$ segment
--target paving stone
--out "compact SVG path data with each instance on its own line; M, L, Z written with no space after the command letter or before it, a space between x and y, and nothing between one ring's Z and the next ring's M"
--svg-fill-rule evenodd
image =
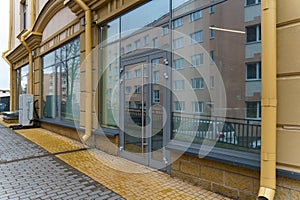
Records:
M21 136L6 128L0 128L0 199L72 199L93 199L102 199L115 197L115 199L119 199L121 197L82 173L66 164L40 147ZM106 196L109 192L110 196Z

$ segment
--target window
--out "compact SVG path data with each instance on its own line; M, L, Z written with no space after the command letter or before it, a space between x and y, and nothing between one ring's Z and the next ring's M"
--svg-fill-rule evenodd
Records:
M140 44L140 40L136 40L138 41L135 41L135 48L138 49L141 47Z
M153 103L160 103L160 90L153 90Z
M125 79L131 79L131 72L129 71L127 72L125 72Z
M210 51L210 62L213 63L215 59L214 56L214 51L212 51L214 50Z
M152 67L156 67L159 66L159 59L152 59L151 61L151 65Z
M159 71L154 71L153 74L153 82L154 84L158 84L159 82Z
M162 27L162 35L164 36L168 34L169 32L169 27L170 26L166 25Z
M108 79L108 83L112 83L112 76L109 76Z
M208 108L208 113L209 111L211 115L212 114L214 113L214 102L211 101L206 103Z
M204 82L203 78L194 78L192 79L191 80L191 85L193 89L204 89Z
M261 40L261 25L253 25L255 26L250 26L246 27L246 42L260 42Z
M184 67L184 59L182 58L178 58L180 59L175 59L173 62L173 68L176 70L183 69Z
M179 37L181 38L175 39L173 41L173 49L178 49L183 47L184 45L184 41L183 37Z
M202 102L192 102L192 112L195 113L203 113L204 111L204 103Z
M215 11L215 6L210 6L209 11L210 14L213 14Z
M141 69L136 69L138 70L134 70L135 74L135 77L138 77L136 78L141 77Z
M203 31L201 30L202 31L198 31L194 33L190 34L191 40L191 44L200 43L198 42L203 42Z
M158 38L157 37L153 39L152 42L152 47L154 48L158 48Z
M59 119L67 121L79 120L80 95L73 91L79 90L80 86L79 76L80 72L80 42L79 38L66 44L47 54L43 58L43 100L45 103L43 117L48 118Z
M199 54L198 54L191 56L191 67L197 67L201 65L203 65L203 53Z
M183 101L174 101L174 106L173 110L176 112L183 112L185 109L185 102Z
M127 44L126 47L127 52L133 51L132 50L132 44Z
M131 94L131 86L127 86L126 88L125 86L125 93L127 94Z
M253 5L261 3L261 0L246 0L246 6Z
M119 74L118 67L114 67L114 76L118 76Z
M247 63L246 66L246 80L261 80L261 63L259 62L255 63Z
M16 82L17 88L16 86L17 93L17 97L19 97L20 94L28 94L29 92L29 66L28 64L16 70ZM15 99L17 99L17 108L19 107L18 104L18 98ZM50 85L49 86L50 88Z
M134 90L136 94L141 93L142 90L140 89L142 89L141 86L136 86L138 85L134 86L135 90Z
M172 20L172 25L173 29L174 29L183 25L183 18L182 17L177 19L173 21Z
M21 7L21 20L20 20L22 24L21 23L21 28L24 29L26 29L27 25L27 9L26 0L22 0L20 5Z
M261 117L261 103L259 102L246 102L246 117L249 118L256 119L260 119Z
M184 80L176 80L173 82L174 86L173 84L174 90L184 90Z
M214 76L210 76L210 87L211 89L214 88L215 82Z
M189 21L192 22L197 20L201 18L202 18L202 10L198 11L195 12L190 14L189 17Z
M215 36L215 30L212 28L208 29L210 30L210 39L213 39ZM215 27L213 25L210 27Z
M149 35L145 35L147 36L144 36L144 46L147 46L149 43Z

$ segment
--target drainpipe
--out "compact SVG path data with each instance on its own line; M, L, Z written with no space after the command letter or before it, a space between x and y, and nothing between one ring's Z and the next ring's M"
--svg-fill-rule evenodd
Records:
M7 54L10 50L11 48L11 44L12 26L12 1L10 1L9 6L9 27L8 44L8 50L2 53L2 57L8 64L10 68L10 111L13 111L14 107L13 102L14 95L13 94L13 66L11 62L6 58L6 52Z
M82 138L85 142L86 141L91 137L92 123L92 62L90 54L92 50L92 13L90 8L81 0L72 0L75 2L85 11L85 52L86 72L85 80L86 82L86 100L85 105L86 103L85 116L85 133ZM69 0L65 0L64 5L71 1Z
M276 75L277 71L276 69L277 63L276 40L276 0L262 0L261 4L262 10L262 133L261 137L262 141L261 152L261 166L260 183L260 187L258 195L258 199L264 199L273 200L275 195L276 185L276 125L277 121L276 117L277 113L277 94Z

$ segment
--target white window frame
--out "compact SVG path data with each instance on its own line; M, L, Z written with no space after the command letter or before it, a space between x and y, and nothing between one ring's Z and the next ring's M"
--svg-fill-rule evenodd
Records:
M156 37L152 39L152 48L158 48L158 37Z
M196 78L192 78L191 81L191 85L194 90L204 89L204 79L200 77Z
M174 112L184 112L185 110L185 102L183 101L174 101L174 103L173 108ZM178 109L178 106L180 106L180 109Z
M172 28L174 29L179 27L183 25L183 18L182 17L177 19L176 19L172 21Z
M189 22L193 22L197 20L202 18L202 10L201 10L194 12L189 15Z
M192 112L195 113L204 113L204 102L200 101L196 101L198 102L192 102Z
M159 84L159 75L160 75L159 71L153 71L153 84Z
M141 48L140 42L140 38L139 40L136 40L135 43L135 48L137 49Z
M191 67L198 67L203 65L204 63L204 57L203 53L199 53L201 54L196 54L191 56Z
M149 43L149 35L145 35L147 36L144 36L143 41L144 39L144 46L147 46Z
M191 44L202 43L203 41L203 30L198 30L200 31L197 31L193 33L190 34L191 42Z
M181 58L173 60L173 69L177 70L184 69L185 68L184 64L185 66L185 62L183 58Z
M174 80L173 82L173 86L174 90L179 91L180 90L184 90L185 81L183 80Z
M160 90L153 90L152 99L153 97L153 103L157 104L160 103Z
M184 46L184 41L183 37L179 37L181 38L173 39L173 49L177 49L185 47Z
M246 119L261 119L261 102L259 101L250 101L246 102ZM256 103L256 117L248 117L248 107L249 103Z
M253 63L246 63L246 81L256 81L261 80L261 62L257 62ZM255 78L248 78L248 69L250 66L248 65L254 65L255 63L256 67L255 65L256 70L256 74Z
M168 25L164 25L163 27L162 25L162 36L164 36L168 34L169 32L169 26Z
M261 42L261 24L257 24L255 25L247 26L246 29L246 43L250 43ZM248 41L248 28L249 28L251 27L255 27L256 29L256 37L254 41Z
M254 3L249 3L251 4L247 3L248 1L249 0L245 0L245 6L250 6L254 5L261 4L261 0L254 0Z

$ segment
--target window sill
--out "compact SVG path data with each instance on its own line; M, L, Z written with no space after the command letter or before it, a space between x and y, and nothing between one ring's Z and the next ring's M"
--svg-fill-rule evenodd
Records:
M97 129L91 132L93 133L93 134L105 136L113 138L120 134L120 130L118 129L104 128L100 128L98 129Z
M70 122L60 121L52 119L48 119L42 118L44 119L38 119L37 121L44 123L52 124L55 125L69 128L76 129L76 127L74 123L75 122Z
M199 154L200 149L202 145L196 144L187 144L186 142L178 141L171 141L167 146L166 148L170 150L194 156L202 156L206 158L207 159L232 165L246 168L258 171L260 168L260 154L252 153L245 152L228 149L221 148L217 147L212 148L212 149L207 155L203 155ZM187 145L189 146L187 149Z

